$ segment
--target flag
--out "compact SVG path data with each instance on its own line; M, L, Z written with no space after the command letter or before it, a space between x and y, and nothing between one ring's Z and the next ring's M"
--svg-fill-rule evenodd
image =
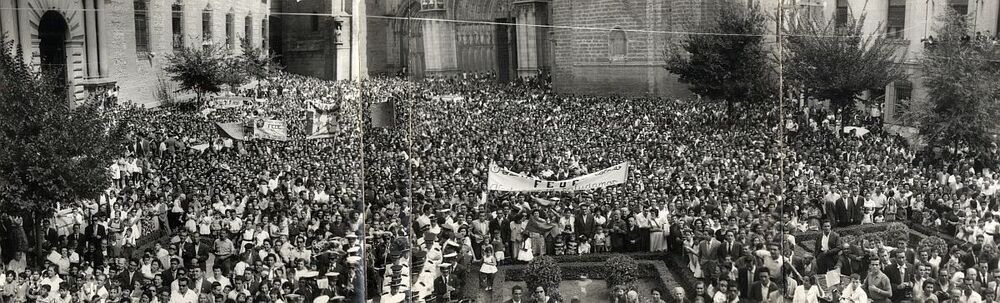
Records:
M394 127L395 122L394 109L392 101L386 101L388 102L373 103L370 109L371 113L372 125L375 127L381 127L390 128Z
M238 140L246 140L246 136L244 131L244 127L243 123L237 122L233 122L229 123L216 123L216 128L220 135L226 136Z
M307 114L310 122L309 128L312 134L306 138L309 139L332 138L339 129L339 124L335 112L338 110L336 105L332 104L327 104L312 102Z

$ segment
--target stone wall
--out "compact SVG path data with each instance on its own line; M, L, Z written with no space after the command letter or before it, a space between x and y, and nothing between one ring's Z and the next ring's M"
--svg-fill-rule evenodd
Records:
M177 87L161 69L167 64L166 56L172 52L171 1L148 1L150 55L136 52L133 0L107 0L106 5L108 18L107 23L109 42L109 68L110 78L116 80L120 88L119 98L123 101L131 101L150 107L159 105L157 93L163 91L169 92L175 98L188 98L194 96L189 93L176 93ZM183 0L185 45L202 45L202 13L205 8L211 8L212 39L213 43L224 43L226 39L226 14L232 12L235 47L234 51L240 51L239 38L244 36L245 18L251 15L253 42L258 48L261 44L261 30L262 22L269 14L269 3L261 0Z
M680 32L690 31L697 32L704 23L712 20L711 12L719 6L717 0L701 1L682 0L677 1L635 0L619 1L593 0L579 1L555 0L551 2L553 14L553 25L558 26L553 32L554 50L553 86L557 91L565 93L642 95L650 94L659 96L686 97L691 95L686 86L677 82L675 76L668 73L664 68L664 53L678 49L677 43L685 37ZM610 52L612 28L624 31L626 39L624 56L612 57Z

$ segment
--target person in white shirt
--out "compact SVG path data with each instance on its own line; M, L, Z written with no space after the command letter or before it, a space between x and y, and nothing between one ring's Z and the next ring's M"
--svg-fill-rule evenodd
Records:
M168 303L198 303L198 294L190 289L188 287L189 280L186 278L180 278L177 282L178 287L177 290L171 293L170 300Z
M840 303L868 303L869 299L865 291L863 286L860 281L860 274L852 274L850 278L850 283L845 288L842 292L840 298Z

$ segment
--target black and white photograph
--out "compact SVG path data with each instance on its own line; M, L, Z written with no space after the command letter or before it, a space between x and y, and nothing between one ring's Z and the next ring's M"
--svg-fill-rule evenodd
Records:
M1000 1L996 0L0 0L0 303L749 303L1000 303Z

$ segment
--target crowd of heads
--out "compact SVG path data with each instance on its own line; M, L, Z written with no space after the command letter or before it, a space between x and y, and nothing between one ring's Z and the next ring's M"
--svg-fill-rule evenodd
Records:
M314 298L353 299L357 283L363 282L361 255L361 165L358 121L347 118L360 109L346 101L357 89L349 83L325 81L282 73L236 93L249 99L242 106L226 109L194 111L190 106L165 105L153 110L134 106L130 101L105 108L110 121L127 129L127 150L108 170L113 183L98 200L61 202L52 219L40 225L44 266L36 266L25 256L31 248L20 217L6 217L5 226L15 232L5 233L3 302L244 302L312 302ZM245 122L256 117L286 121L289 140L239 140L221 134L215 123ZM310 139L306 111L311 101L340 104L341 124L331 138Z
M545 87L526 82L499 84L486 77L459 77L411 82L395 79L375 79L377 90L407 117L399 120L400 144L382 150L386 158L410 167L406 179L411 184L413 267L414 283L423 283L426 292L416 297L457 295L439 287L440 283L419 279L421 272L439 280L445 270L458 281L469 283L463 274L474 269L491 278L485 264L495 259L501 264L525 262L541 255L568 255L607 252L665 252L684 255L689 273L704 285L685 294L691 301L795 297L797 288L806 287L798 296L832 296L815 290L815 277L834 269L845 275L845 286L853 273L866 278L868 264L850 272L839 258L839 247L832 252L811 252L813 246L796 243L796 236L835 228L889 222L929 226L945 236L955 235L969 243L954 247L955 258L963 256L961 248L997 233L996 209L997 167L972 157L963 147L920 149L882 127L881 115L858 110L846 116L819 108L790 106L783 120L775 107L748 104L729 112L724 104L696 99L675 100L648 97L554 95ZM529 194L488 191L485 186L490 163L542 180L565 180L625 162L630 164L629 180L624 184L585 192ZM886 254L904 244L870 243ZM902 279L913 279L919 276L915 270ZM405 190L399 190L396 199L406 199ZM950 252L927 252L931 257Z

